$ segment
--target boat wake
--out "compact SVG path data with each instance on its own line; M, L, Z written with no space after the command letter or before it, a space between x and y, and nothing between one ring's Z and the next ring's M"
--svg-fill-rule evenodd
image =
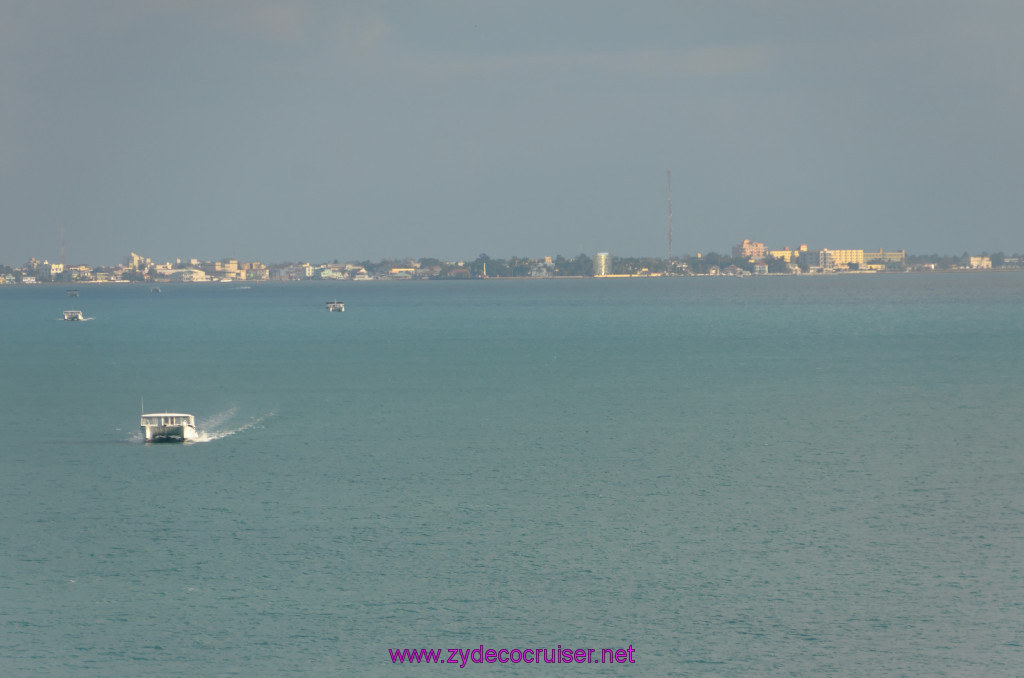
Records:
M260 416L253 417L248 421L240 425L230 423L238 410L233 408L210 418L205 422L206 427L198 431L198 442L208 442L225 438L259 426L268 418L274 415L274 411Z

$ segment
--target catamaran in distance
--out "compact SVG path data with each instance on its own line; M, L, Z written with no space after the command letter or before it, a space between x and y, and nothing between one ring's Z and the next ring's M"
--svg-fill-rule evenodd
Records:
M198 433L195 427L193 415L181 413L142 413L140 424L144 442L191 442L199 439Z

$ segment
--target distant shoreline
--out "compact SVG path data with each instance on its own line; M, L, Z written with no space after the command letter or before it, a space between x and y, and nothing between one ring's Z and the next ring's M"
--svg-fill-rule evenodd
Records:
M117 286L168 285L206 285L211 286L285 284L315 284L384 282L395 283L524 281L585 280L642 280L696 278L822 278L848 276L881 275L886 276L952 274L1008 274L1024 272L1024 268L1003 267L987 269L969 269L965 268L930 270L886 271L841 271L797 273L748 273L741 275L730 273L667 274L645 275L641 274L541 276L416 277L398 278L385 275L368 279L320 279L314 278L298 279L242 280L224 279L220 280L178 281L165 279L137 280L103 280L0 282L0 287L59 287L67 290L79 286L113 285Z

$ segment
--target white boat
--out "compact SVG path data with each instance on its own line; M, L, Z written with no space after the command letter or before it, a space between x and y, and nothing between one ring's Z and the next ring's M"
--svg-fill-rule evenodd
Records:
M63 319L67 321L81 321L85 319L81 310L64 310L63 313Z
M145 442L185 442L196 441L199 437L194 424L194 416L190 414L176 413L143 413L140 424L143 437Z
M345 312L345 307L344 302L334 301L326 302L326 307L329 312Z

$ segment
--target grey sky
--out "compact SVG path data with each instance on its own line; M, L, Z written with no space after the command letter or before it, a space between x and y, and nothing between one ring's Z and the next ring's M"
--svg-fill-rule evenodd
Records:
M610 252L623 256L667 255L666 170L673 170L674 254L727 250L744 237L780 246L906 249L913 253L1024 252L1020 220L1024 198L1024 5L1016 1L626 1L573 0L377 2L239 0L0 0L0 263L19 264L31 257L60 259L60 227L65 227L69 263L117 263L132 249L162 261L182 257L323 261L404 257L474 258Z

